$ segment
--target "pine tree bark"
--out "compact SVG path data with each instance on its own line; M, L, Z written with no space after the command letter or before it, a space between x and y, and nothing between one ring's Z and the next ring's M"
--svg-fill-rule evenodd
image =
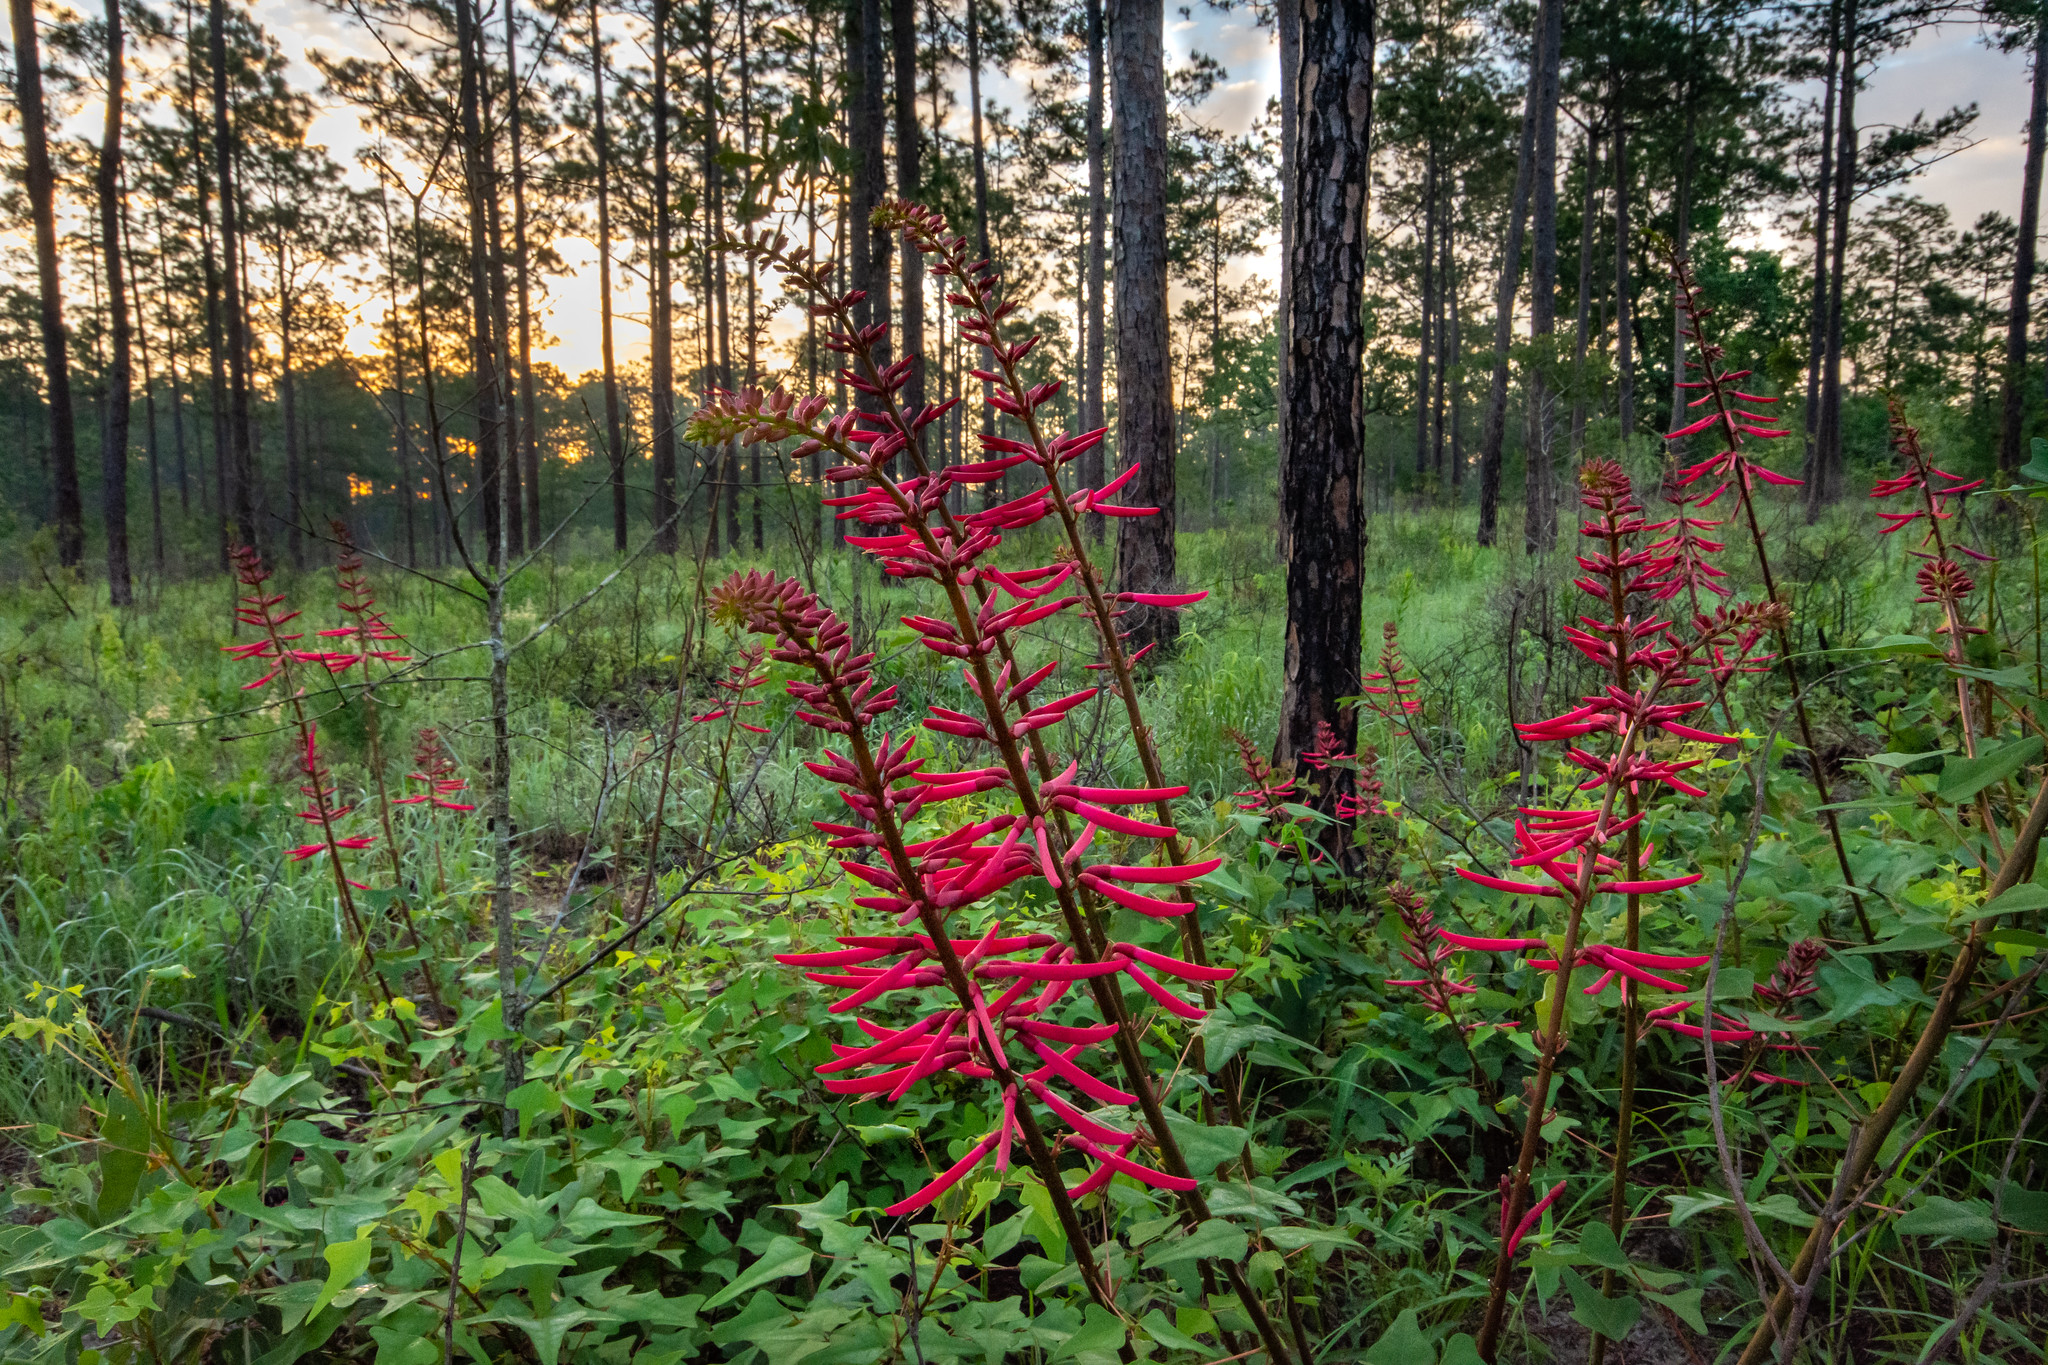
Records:
M866 291L867 297L855 312L865 326L890 321L889 292L891 237L887 231L875 231L872 216L886 198L885 121L885 65L880 0L850 0L853 42L851 54L852 95L851 128L854 165L851 203L855 287ZM865 394L867 408L872 408L873 399Z
M1816 521L1822 508L1839 497L1843 480L1841 428L1844 271L1851 212L1856 190L1858 138L1855 116L1858 38L1857 0L1843 0L1837 137L1827 329L1821 367L1820 413L1813 473L1807 482L1807 521Z
M294 361L293 309L290 289L285 284L287 268L284 246L280 243L277 262L280 360L278 396L285 462L287 517L286 530L287 560L295 570L304 570L303 527L304 519L304 482L298 429Z
M185 0L186 90L189 144L194 178L195 204L205 296L205 330L209 362L208 391L209 438L213 467L212 509L218 517L217 565L224 572L228 569L232 521L227 431L227 393L225 332L221 273L215 253L215 238L211 211L212 183L202 142L203 128L198 83L198 49L190 0ZM202 475L202 503L206 484Z
M1276 754L1289 762L1315 742L1318 724L1330 724L1344 749L1356 747L1356 711L1339 708L1338 698L1356 694L1360 666L1364 511L1360 478L1364 441L1362 365L1367 202L1372 119L1375 6L1336 0L1301 0L1299 79L1296 86L1298 129L1286 365L1282 401L1289 414L1291 438L1281 465L1281 514L1287 597L1284 681Z
M1506 240L1503 245L1501 272L1495 295L1493 357L1485 418L1481 434L1479 523L1475 541L1482 546L1492 546L1497 538L1514 306L1521 279L1522 255L1534 169L1534 143L1540 93L1540 41L1533 42ZM1543 0L1539 7L1536 30L1539 35L1547 25L1546 10L1559 0Z
M652 11L653 45L652 111L653 125L653 248L650 275L650 347L651 437L654 491L651 513L656 551L673 556L679 547L673 358L672 213L669 175L668 34L670 18L669 0L654 0Z
M1291 305L1295 186L1294 170L1298 153L1299 113L1297 99L1300 59L1300 0L1276 0L1274 11L1279 67L1281 178L1281 224L1279 297L1276 310L1275 335L1282 340L1278 347L1278 379L1284 392L1290 350L1283 340L1290 335L1289 312ZM1284 401L1276 406L1276 446L1281 464L1285 463L1290 437L1289 417Z
M1104 0L1086 0L1088 59L1088 91L1086 137L1088 188L1088 233L1086 275L1086 310L1082 429L1090 431L1104 427L1107 196L1106 171ZM1099 487L1105 480L1104 446L1099 442L1080 458L1080 480L1086 487ZM1099 546L1105 540L1106 518L1092 510L1085 519L1090 535Z
M1827 333L1827 309L1830 296L1828 249L1831 233L1835 143L1835 116L1839 82L1841 0L1835 0L1829 6L1822 120L1820 126L1820 162L1818 171L1813 226L1814 235L1808 357L1804 417L1804 467L1802 477L1810 483L1816 476L1820 405L1819 396Z
M215 181L220 204L221 306L228 375L227 462L231 470L232 516L239 541L259 547L261 540L256 522L253 418L250 395L251 344L244 289L245 270L228 83L225 0L210 0L209 27Z
M1556 333L1558 122L1563 4L1554 0L1540 10L1536 58L1538 79L1532 193L1531 339L1551 339ZM1529 414L1524 507L1524 550L1531 554L1550 549L1556 540L1555 413L1547 369L1549 353L1539 348L1540 357L1528 385Z
M1122 591L1172 592L1177 577L1175 459L1167 282L1166 199L1168 125L1163 52L1164 16L1163 0L1111 0L1109 15L1112 79L1117 98L1113 128L1114 247L1119 453L1124 466L1139 469L1126 494L1131 504L1158 509L1153 515L1118 520L1118 579ZM1169 610L1138 605L1125 618L1133 650L1155 645L1170 648L1177 637L1177 617Z
M1428 471L1429 417L1431 406L1431 375L1434 344L1437 213L1437 156L1433 141L1426 155L1422 195L1422 228L1418 251L1420 259L1420 299L1416 369L1415 472L1418 478Z
M157 386L155 382L148 340L147 308L142 268L137 266L128 211L125 177L120 177L117 184L118 222L123 254L134 285L136 324L134 334L141 370L145 417L145 450L150 483L153 565L160 582L166 567L166 549L162 502L162 479L160 453L160 431L156 401Z
M2036 265L2036 241L2039 229L2044 143L2048 136L2048 13L2037 13L2026 160L2023 176L2013 288L2009 315L2001 411L1999 468L2009 475L2022 466L2025 416L2024 385L2027 379L2028 339L2031 295Z
M590 0L589 19L594 98L593 127L597 175L597 248L599 272L601 345L608 467L612 497L614 553L625 553L628 543L628 523L625 478L625 452L614 345L609 188L610 155L604 93L605 66L598 0Z
M1600 169L1597 128L1588 127L1582 145L1583 200L1575 315L1573 362L1574 395L1571 422L1569 452L1575 460L1583 445L1587 408L1585 388L1585 360L1592 337L1590 324L1596 220L1599 214L1598 173Z
M921 199L920 138L917 114L917 41L916 0L891 0L891 22L894 64L894 103L897 175L896 196L915 203ZM919 355L902 393L902 401L914 412L926 402L923 368L923 267L920 254L906 241L898 241L901 258L900 355Z
M461 134L468 235L468 281L472 329L471 343L475 393L477 495L488 562L496 568L504 565L505 532L500 477L501 418L489 268L491 253L487 203L490 192L484 149L481 79L475 16L470 0L456 0L454 7L459 58L458 115Z
M979 0L966 0L966 34L970 111L970 143L976 250L978 259L991 259L986 163L980 78L981 72ZM994 435L994 411L988 400L991 388L985 381L982 387L981 430L984 435ZM986 505L993 505L1004 500L1008 478L1000 477L983 485Z
M508 126L513 198L513 261L516 295L522 482L525 501L525 526L533 544L542 541L536 394L532 369L530 264L526 195L526 170L523 147L523 94L517 60L516 3L505 0L506 65L508 86Z
M1625 440L1634 435L1634 391L1633 330L1630 259L1629 183L1626 132L1618 74L1611 91L1613 134L1615 213L1615 263L1616 372L1620 436Z
M49 446L59 561L65 567L79 567L84 559L83 520L66 327L64 323L55 231L55 175L49 152L46 109L33 0L11 0L17 98L23 126L25 177L31 208L39 284L39 314L49 420Z
M102 510L106 538L110 601L117 607L133 604L128 521L128 451L132 392L131 330L126 288L122 234L122 129L125 91L124 38L120 0L105 0L106 86L104 124L96 171L96 185L111 337L111 359L106 382L106 404L101 443Z
M503 489L496 500L505 524L505 540L509 556L523 555L525 546L520 423L513 376L510 292L506 269L508 253L501 206L503 185L496 163L498 119L492 101L487 29L482 25L482 11L479 5L475 34L482 124L487 131L482 146L488 243L488 277L492 314L493 370L497 380L497 404L500 424L498 473Z

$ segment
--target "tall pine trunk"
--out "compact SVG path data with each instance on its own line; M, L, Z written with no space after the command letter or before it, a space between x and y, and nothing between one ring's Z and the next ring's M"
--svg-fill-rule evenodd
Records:
M2048 13L2037 13L2026 162L2023 174L2018 236L2008 328L2002 396L1999 468L2009 474L2021 467L2025 408L2023 385L2026 381L2031 292L2035 270L2043 169L2044 137L2048 137Z
M495 313L490 288L490 240L487 203L490 192L484 146L480 60L478 51L475 14L469 0L457 0L454 7L459 61L458 111L467 216L468 280L474 389L476 484L487 563L502 568L505 534L499 473L501 422L494 330Z
M672 213L669 175L668 36L671 15L668 0L654 0L652 15L653 218L654 241L650 269L650 348L651 436L654 494L651 512L656 551L675 555L680 544L677 522L677 470L673 360Z
M513 197L513 263L516 291L520 426L520 453L525 504L525 525L532 544L537 545L543 538L541 523L537 414L537 403L532 369L530 261L527 232L526 175L523 146L523 100L517 58L516 3L505 0L505 27L509 144Z
M1541 82L1540 37L1547 23L1547 10L1560 0L1542 0L1532 43L1514 185L1495 298L1493 357L1480 449L1480 501L1477 543L1489 547L1496 541L1505 434L1514 305L1521 279L1522 254L1534 169L1534 144Z
M492 316L493 366L497 387L496 397L500 426L498 475L503 488L496 500L504 519L506 547L511 556L524 554L524 502L522 492L520 422L513 381L510 292L506 271L507 253L501 210L502 184L496 162L496 135L500 122L493 107L486 30L482 25L479 5L475 34L480 109L486 134L482 146L489 255L488 274Z
M1429 415L1431 405L1431 380L1434 340L1437 189L1437 156L1433 141L1427 152L1421 200L1422 228L1418 249L1420 269L1420 299L1416 371L1415 472L1419 477L1428 471Z
M919 128L916 109L917 47L916 0L891 0L891 22L894 64L894 104L897 174L896 195L902 200L917 202L922 194ZM923 356L923 269L921 256L908 241L901 241L901 291L900 354ZM912 410L920 409L926 400L922 359L914 366L900 398Z
M1808 522L1818 519L1821 508L1839 497L1843 477L1841 427L1844 272L1851 213L1856 190L1858 137L1855 119L1858 36L1857 0L1843 0L1841 54L1839 90L1830 276L1828 284L1827 323L1821 368L1820 417L1817 430L1814 466L1806 485Z
M593 127L597 175L597 249L599 270L601 346L607 453L612 499L614 553L624 553L628 544L628 528L624 440L614 344L609 197L610 150L604 99L604 52L599 20L598 0L590 0L589 17L594 96Z
M1539 357L1528 387L1528 451L1525 464L1524 550L1532 555L1555 545L1556 502L1554 402L1548 372L1551 354L1539 341L1554 338L1556 330L1557 250L1557 142L1563 5L1555 0L1539 12L1536 55L1538 81L1533 151L1532 213L1531 334L1539 343Z
M1164 0L1111 0L1109 46L1116 105L1113 127L1114 248L1119 452L1125 468L1138 468L1127 495L1131 504L1158 509L1152 516L1119 519L1118 557L1120 591L1172 592L1177 575L1174 423L1168 305L1166 207L1168 124L1163 52ZM1170 610L1138 606L1125 618L1134 650L1158 644L1169 647L1177 637L1177 619Z
M209 12L209 53L211 70L214 170L220 208L221 304L228 377L227 445L224 458L231 472L232 517L240 540L252 546L260 544L256 518L253 418L251 408L251 343L244 288L245 262L242 244L238 182L228 88L225 0L211 0Z
M72 401L67 335L64 322L55 228L55 175L49 151L40 54L33 0L11 0L17 98L23 127L25 178L30 201L39 283L39 316L49 417L49 447L59 559L64 567L78 567L83 561L83 512L77 464L75 420Z
M1629 183L1626 130L1618 73L1612 86L1610 115L1613 125L1614 182L1616 366L1619 431L1625 441L1634 431L1634 377L1630 257Z
M1807 373L1804 418L1804 477L1809 483L1816 477L1821 375L1825 356L1830 276L1828 251L1831 235L1836 141L1835 118L1839 83L1841 0L1835 0L1829 7L1822 120L1820 126L1821 156L1817 180L1813 230L1814 236Z
M1086 0L1088 59L1088 90L1086 137L1088 211L1085 314L1085 352L1081 429L1092 431L1104 426L1105 324L1106 298L1105 241L1107 226L1104 0ZM1080 480L1085 487L1100 487L1105 478L1104 448L1099 442L1081 457ZM1099 546L1105 538L1106 518L1092 510L1086 518L1090 535Z
M1275 326L1278 348L1278 379L1284 391L1290 352L1284 340L1290 335L1289 311L1291 306L1296 159L1298 155L1299 115L1296 89L1300 64L1301 0L1276 0L1274 11L1279 67L1281 182L1280 280ZM1276 448L1283 465L1290 438L1289 415L1284 401L1276 406Z
M981 89L980 17L979 0L966 0L966 35L970 109L970 146L976 251L979 259L991 258L986 166ZM990 386L983 382L982 434L994 435L994 409L989 402ZM993 505L1004 499L1007 479L1000 477L984 485L986 504Z
M277 261L280 364L278 383L279 412L284 448L288 518L286 527L288 561L295 570L304 570L303 526L304 520L304 479L298 431L294 361L293 311L289 288L285 284L287 267L284 247L280 241Z
M1319 723L1332 726L1343 749L1356 747L1357 713L1338 700L1355 693L1360 663L1364 510L1360 479L1364 437L1362 362L1367 203L1372 110L1375 6L1338 0L1301 0L1297 135L1287 345L1282 401L1289 414L1290 440L1282 455L1280 503L1287 597L1284 679L1276 754L1287 762L1315 743Z
M1576 459L1582 447L1587 413L1585 361L1592 335L1590 325L1596 221L1599 214L1598 172L1598 127L1588 126L1582 141L1582 174L1584 178L1578 276L1576 289L1573 358L1573 403L1570 424L1569 454Z
M119 227L123 253L134 283L136 327L134 332L141 369L145 412L145 449L150 481L153 566L160 583L165 570L166 549L163 519L159 424L156 400L156 385L149 348L146 297L143 282L143 269L137 265L128 210L125 176L117 184L119 204Z
M111 603L119 607L133 604L128 525L128 476L127 461L132 395L131 328L127 301L122 236L122 128L125 90L124 41L120 0L106 0L106 88L103 132L97 165L96 184L112 349L106 384L106 404L101 443L102 505Z

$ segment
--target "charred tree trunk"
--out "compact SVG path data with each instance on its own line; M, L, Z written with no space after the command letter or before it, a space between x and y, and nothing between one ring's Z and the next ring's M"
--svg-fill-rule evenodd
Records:
M1830 296L1828 248L1831 234L1835 142L1835 117L1839 80L1841 2L1837 0L1829 8L1823 106L1820 136L1821 153L1816 192L1808 358L1804 421L1804 478L1810 483L1816 476L1820 408L1819 395L1827 332L1827 309Z
M506 0L505 13L506 66L508 86L508 126L513 198L513 264L516 292L520 427L520 456L525 503L525 527L533 545L542 541L536 397L532 369L530 260L527 235L526 174L523 150L522 90L517 62L516 3Z
M1620 436L1625 440L1634 434L1633 317L1630 268L1629 178L1626 133L1618 75L1612 93L1615 211L1614 215L1615 257L1616 378Z
M1501 271L1495 298L1493 358L1480 451L1480 500L1477 544L1490 547L1496 541L1505 436L1509 370L1514 306L1521 279L1521 258L1534 170L1534 143L1540 93L1542 43L1533 42L1506 240L1503 244ZM1539 36L1547 24L1547 9L1560 0L1545 0L1539 7L1536 31Z
M593 127L597 175L597 243L600 295L601 348L608 466L611 486L614 548L617 554L627 550L628 532L624 441L614 348L609 201L609 139L605 114L603 45L599 22L598 0L590 0L589 15L594 94Z
M1319 723L1330 724L1344 749L1356 747L1357 714L1337 701L1356 692L1360 665L1364 512L1360 475L1364 431L1362 303L1373 86L1374 6L1333 0L1303 0L1293 220L1286 366L1282 400L1289 413L1291 439L1282 456L1280 501L1287 588L1284 688L1275 753L1286 762L1314 743Z
M1858 36L1857 0L1843 0L1835 177L1827 328L1821 366L1820 416L1812 477L1808 480L1806 513L1809 523L1819 517L1820 509L1840 496L1843 458L1841 432L1844 269L1857 173L1858 136L1855 118Z
M2025 416L2024 385L2027 375L2028 330L2039 224L2043 163L2044 138L2048 138L2048 12L2035 15L2035 36L2026 164L2024 168L2012 297L2009 316L2002 398L1999 467L2009 475L2021 466Z
M653 42L652 116L653 120L653 248L650 266L650 343L651 443L654 495L651 512L656 551L673 556L679 548L673 359L672 256L672 214L669 175L668 38L671 11L667 0L654 0L652 16Z
M1563 8L1561 0L1553 0L1539 11L1536 57L1538 80L1532 191L1531 335L1538 343L1538 358L1528 386L1528 451L1525 462L1524 553L1548 550L1555 542L1556 484L1553 459L1555 438L1554 402L1548 372L1550 353L1541 342L1555 337L1557 276L1557 136Z
M48 148L47 119L33 0L11 0L17 98L23 125L25 177L31 207L40 296L39 316L49 416L51 468L59 561L65 568L81 566L84 552L82 500L79 482L66 327L64 323L55 231L55 175Z
M1296 187L1294 170L1298 155L1299 125L1297 86L1300 63L1301 19L1300 0L1276 0L1274 11L1279 69L1281 184L1280 282L1275 324L1278 355L1278 377L1284 394L1289 351L1285 339L1290 335L1289 312L1293 295L1291 271ZM1283 466L1291 434L1286 402L1280 402L1276 412L1276 447Z
M1437 200L1437 160L1433 143L1427 152L1422 193L1422 231L1418 249L1421 269L1416 378L1415 471L1418 478L1428 471L1429 425L1435 312L1435 252Z
M122 235L122 128L125 90L124 41L120 0L106 0L106 88L103 133L97 164L96 185L112 350L106 382L106 405L101 437L102 508L106 542L110 600L115 607L133 604L128 523L128 476L127 463L132 391L131 331L126 289ZM159 560L161 514L158 506Z
M1105 326L1106 298L1105 244L1107 226L1105 96L1105 36L1103 0L1086 0L1088 59L1088 92L1086 138L1088 197L1084 371L1081 427L1091 432L1104 426ZM1103 444L1098 443L1081 457L1080 480L1087 487L1100 487L1106 478ZM1105 538L1106 517L1091 511L1086 518L1090 535L1099 546Z
M1118 446L1123 465L1139 469L1127 494L1131 504L1158 509L1153 515L1119 520L1118 578L1121 591L1172 592L1177 573L1174 423L1167 281L1166 200L1168 125L1163 53L1163 0L1110 0L1110 57L1117 100L1113 129L1115 313L1118 356ZM1134 650L1160 644L1170 648L1178 633L1172 611L1139 605L1126 619Z
M481 80L475 16L470 0L457 0L454 7L460 67L458 97L468 228L468 266L475 393L477 495L488 563L502 569L505 529L501 513L500 450L502 427L489 267L491 252L487 202L490 192L484 145Z
M492 106L487 37L479 8L475 33L482 125L487 131L482 145L489 254L489 286L492 309L493 372L497 378L497 403L500 425L498 472L503 488L497 500L505 525L505 539L509 555L520 556L525 550L524 501L522 492L520 423L513 379L510 292L506 268L507 252L501 212L502 184L496 164L495 131L499 123Z
M891 0L891 22L894 63L894 105L897 173L896 197L916 203L922 195L919 128L917 116L917 43L916 0ZM901 241L901 355L919 355L902 392L902 401L914 412L926 402L923 368L923 266L919 252L907 241Z
M243 254L241 242L240 215L228 89L225 0L210 0L209 27L215 176L220 206L223 338L227 358L229 411L226 424L227 446L224 456L232 472L230 490L233 500L231 511L241 541L255 546L259 543L255 509L254 439L250 392L250 333L245 303Z

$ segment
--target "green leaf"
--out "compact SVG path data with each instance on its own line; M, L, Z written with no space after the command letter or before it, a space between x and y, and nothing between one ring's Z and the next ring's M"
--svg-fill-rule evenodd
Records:
M1166 1116L1169 1127L1180 1146L1192 1176L1198 1179L1212 1178L1221 1166L1241 1158L1246 1148L1247 1135L1245 1129L1221 1125L1202 1124L1168 1110Z
M536 1116L557 1113L561 1106L561 1098L554 1089L541 1080L534 1079L507 1094L504 1103L518 1114L520 1133L525 1134Z
M1294 1226L1283 1226L1270 1229L1265 1234L1266 1240L1283 1251L1293 1251L1305 1246L1313 1248L1312 1254L1318 1262L1324 1261L1338 1249L1357 1249L1357 1239L1350 1233L1335 1229Z
M781 1204L772 1206L796 1213L800 1228L808 1230L819 1230L834 1223L843 1222L849 1210L849 1185L843 1180L838 1182L824 1198L809 1204Z
M1085 1352L1115 1355L1125 1342L1125 1329L1121 1320L1096 1303L1090 1303L1087 1307L1082 1326L1070 1335L1048 1359L1048 1365L1074 1358Z
M647 1224L661 1221L658 1216L635 1214L604 1208L588 1196L579 1201L563 1221L563 1227L572 1235L580 1239L594 1236L614 1229Z
M1057 1262L1065 1260L1068 1242L1064 1229L1060 1225L1051 1195L1044 1185L1035 1181L1026 1181L1022 1188L1022 1199L1031 1211L1031 1218L1026 1230L1036 1238L1051 1260Z
M1640 1300L1630 1294L1608 1299L1575 1270L1565 1269L1561 1274L1573 1300L1573 1319L1594 1332L1616 1342L1623 1341L1642 1315L1643 1307Z
M1364 1360L1368 1365L1438 1365L1437 1353L1428 1338L1419 1327L1416 1311L1411 1308L1402 1311L1387 1330L1365 1351Z
M810 1267L813 1254L806 1246L786 1236L777 1235L767 1246L760 1257L728 1285L704 1303L704 1309L708 1311L775 1280L805 1273Z
M1990 1242L1996 1234L1996 1227L1983 1201L1961 1202L1931 1195L1896 1220L1894 1228L1898 1234L1928 1236L1978 1242Z
M100 1152L101 1186L97 1209L98 1220L103 1224L113 1222L128 1211L148 1162L153 1140L145 1115L125 1095L115 1092L109 1095L107 1112L101 1124L102 1143Z
M1944 765L1936 791L1941 800L1955 805L1966 801L1987 787L2011 776L2041 755L2044 741L2038 736L2028 736L1980 753L1976 758L1952 758Z
M1161 1310L1155 1308L1145 1315L1139 1324L1155 1342L1172 1350L1182 1350L1204 1353L1208 1348L1201 1341L1184 1333L1175 1324L1168 1322Z
M511 1242L495 1251L478 1263L473 1277L465 1261L463 1279L472 1288L478 1288L508 1271L536 1266L573 1267L576 1261L568 1249L557 1249L542 1245L529 1233L523 1233ZM576 1246L577 1251L586 1249Z
M1484 1365L1473 1338L1467 1333L1457 1333L1447 1340L1444 1346L1440 1365Z
M2016 885L1968 915L1966 919L1971 920L2048 908L2048 886L2030 882Z
M1644 1297L1675 1314L1697 1333L1706 1334L1707 1328L1701 1306L1703 1291L1697 1288L1666 1294L1649 1294Z
M1933 951L1954 946L1954 940L1949 931L1938 925L1912 925L1904 928L1890 938L1874 944L1868 944L1845 950L1847 954L1860 956L1899 953L1919 953Z
M311 1077L311 1071L297 1071L283 1077L276 1076L265 1067L259 1066L251 1078L238 1093L238 1097L243 1103L263 1108L272 1106Z
M1629 1268L1628 1258L1609 1227L1604 1222L1588 1224L1581 1235L1580 1242L1581 1250L1591 1262L1605 1268L1626 1272Z
M2021 478L2039 485L2048 485L2048 439L2034 437L2031 444L2032 458L2028 464L2020 468L2017 472Z
M1924 637L1915 635L1894 634L1883 637L1871 645L1863 647L1862 652L1902 655L1938 656L1942 652L1932 641Z
M30 1334L39 1338L43 1336L46 1330L39 1303L37 1299L0 1290L6 1294L4 1301L0 1301L0 1330L10 1325L23 1327Z
M329 1267L329 1273L312 1308L312 1314L318 1314L343 1290L367 1271L374 1249L366 1227L358 1237L347 1242L331 1243L322 1249L322 1254Z
M546 1318L532 1318L509 1313L500 1313L487 1320L503 1322L520 1328L531 1340L541 1365L556 1365L562 1343L568 1332L577 1326L592 1320L593 1314L583 1307L558 1301ZM517 1302L508 1298L500 1302Z
M1242 1260L1248 1249L1248 1237L1245 1230L1221 1218L1211 1218L1184 1235L1161 1240L1149 1248L1143 1262L1147 1268L1200 1259L1218 1260L1234 1264Z
M2006 1222L2026 1233L2037 1235L2048 1235L2048 1191L2026 1190L2009 1181L2005 1187L2001 1204L2001 1211Z

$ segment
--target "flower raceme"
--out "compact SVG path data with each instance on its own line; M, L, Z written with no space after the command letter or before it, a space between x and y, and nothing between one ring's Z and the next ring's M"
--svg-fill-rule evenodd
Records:
M1068 1130L1063 1143L1095 1165L1071 1196L1092 1192L1118 1173L1169 1191L1193 1188L1191 1182L1131 1160L1141 1135L1089 1115L1068 1092L1091 1106L1134 1104L1138 1097L1095 1075L1087 1054L1118 1034L1117 1023L1061 1024L1045 1018L1078 982L1123 976L1171 1014L1196 1019L1203 1014L1160 980L1217 981L1232 974L1119 941L1092 962L1049 933L1005 934L998 916L975 938L952 938L946 923L1015 881L1037 876L1054 888L1069 878L1147 915L1183 914L1191 904L1154 900L1119 885L1189 880L1218 863L1172 868L1083 862L1097 829L1155 835L1159 828L1119 815L1111 806L1149 801L1153 792L1080 786L1068 770L1039 794L1088 821L1087 829L1056 864L1042 820L1011 812L962 824L932 838L911 841L909 823L953 801L997 791L1005 784L999 771L930 772L910 753L915 738L873 734L874 723L898 705L894 688L876 689L871 654L856 653L846 624L797 583L757 573L732 577L715 594L725 609L776 640L767 657L804 668L815 678L788 683L800 720L849 743L806 766L837 789L859 824L815 823L847 857L841 866L876 892L855 901L924 933L843 936L836 951L779 955L815 982L847 991L831 1011L850 1013L897 995L944 987L952 997L901 1028L854 1016L868 1042L835 1045L835 1059L818 1068L829 1090L899 1098L941 1070L996 1081L1001 1091L1001 1119L967 1157L888 1211L910 1212L938 1198L992 1151L1003 1170L1034 1099Z
M415 770L407 774L409 780L422 784L425 791L394 799L393 804L402 805L429 803L437 809L461 812L472 811L477 807L450 799L467 789L467 781L458 775L456 761L434 727L423 727L416 737L414 756Z

